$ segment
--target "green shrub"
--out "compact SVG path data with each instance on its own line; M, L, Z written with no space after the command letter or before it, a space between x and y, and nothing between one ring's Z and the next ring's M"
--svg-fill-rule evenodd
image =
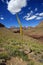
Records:
M10 56L6 53L2 52L1 54L0 52L0 59L10 59Z

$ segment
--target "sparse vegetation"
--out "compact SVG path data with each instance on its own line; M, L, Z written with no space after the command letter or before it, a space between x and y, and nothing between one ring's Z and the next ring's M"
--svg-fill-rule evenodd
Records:
M27 63L27 65L43 65L43 63L42 62L43 62L43 42L40 42L37 39L34 39L34 38L25 35L23 35L23 37L19 35L19 33L18 34L11 32L11 31L5 28L0 28L0 59L10 59L11 57L17 57L20 58ZM33 31L34 33L35 31ZM4 50L2 48L4 48ZM32 59L31 61L30 59ZM33 60L34 57L34 60ZM23 39L22 38L23 38ZM28 52L28 53L27 53ZM35 61L34 61L35 60ZM42 61L42 62L41 61Z
M7 53L3 52L1 52L0 55L0 59L6 59L4 60L10 59L10 57Z

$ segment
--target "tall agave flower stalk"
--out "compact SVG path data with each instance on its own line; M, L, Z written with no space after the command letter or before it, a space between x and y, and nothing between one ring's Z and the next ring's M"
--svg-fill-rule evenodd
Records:
M16 17L20 27L20 35L23 35L22 25L19 18L17 14L16 13Z

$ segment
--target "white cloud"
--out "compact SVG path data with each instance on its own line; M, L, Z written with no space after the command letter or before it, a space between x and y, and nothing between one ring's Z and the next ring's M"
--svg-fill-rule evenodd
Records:
M39 14L39 16L43 16L43 12Z
M21 9L27 5L27 0L10 0L8 3L8 8L7 9L13 14L15 14L21 11Z
M28 17L30 17L33 13L32 9L28 14L27 12Z
M32 14L33 12L31 9L30 13Z
M28 17L26 18L27 22L29 20L35 19L37 17L34 15L30 17Z
M27 12L27 15L22 18L24 19L28 19L33 13L32 9L28 14Z
M43 18L43 12L39 13L31 14L33 13L27 13L27 15L23 17L24 19L28 21L29 20L34 20L32 19L39 20Z
M36 11L39 9L35 8L35 12Z
M30 17L31 13L27 13L27 17Z
M27 17L28 16L24 16L23 19L26 19Z
M4 17L0 17L1 20L4 20Z
M42 17L37 17L36 20L38 20L42 19Z
M34 14L37 16L39 16L39 13Z

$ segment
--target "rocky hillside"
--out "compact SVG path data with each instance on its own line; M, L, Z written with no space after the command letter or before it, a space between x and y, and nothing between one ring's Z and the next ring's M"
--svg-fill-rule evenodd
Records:
M29 36L33 38L43 42L43 21L41 22L40 22L38 26L31 28L31 27L25 30L24 29L24 34Z

